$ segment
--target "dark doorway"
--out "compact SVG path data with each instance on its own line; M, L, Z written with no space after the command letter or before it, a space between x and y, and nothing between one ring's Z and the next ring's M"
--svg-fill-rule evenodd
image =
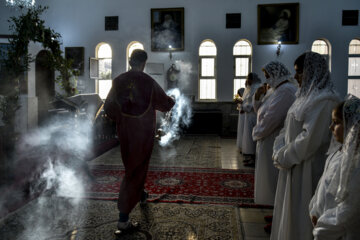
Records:
M48 118L49 102L52 101L55 95L55 77L54 71L49 66L48 56L49 52L45 50L41 50L38 54L36 58L36 73L35 77L36 79L36 95L38 99L38 125L44 124Z

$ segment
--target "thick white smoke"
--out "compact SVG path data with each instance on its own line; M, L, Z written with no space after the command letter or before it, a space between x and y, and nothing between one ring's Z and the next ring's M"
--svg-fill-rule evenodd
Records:
M178 88L174 88L167 91L167 95L174 97L175 101L175 104L171 111L166 114L165 118L161 118L161 129L166 134L161 137L159 144L164 147L170 144L175 140L179 139L181 131L181 127L188 127L191 121L192 114L191 101L187 97L182 94Z
M192 73L192 67L191 63L182 61L183 60L176 60L175 63L176 67L179 71L178 76L178 85L179 89L184 90L189 84L190 78L191 80L190 76Z
M86 118L71 118L62 119L53 119L49 125L35 130L23 137L22 141L17 150L18 154L18 158L15 163L19 171L28 174L26 177L31 179L30 185L30 193L36 196L39 194L43 195L32 202L32 212L31 217L22 220L23 228L23 232L19 234L22 239L47 239L52 237L59 225L65 222L70 227L74 226L79 209L79 205L84 196L86 181L92 180L86 161L86 159L90 156L92 147L92 122ZM26 168L25 163L32 167L31 170L20 168Z

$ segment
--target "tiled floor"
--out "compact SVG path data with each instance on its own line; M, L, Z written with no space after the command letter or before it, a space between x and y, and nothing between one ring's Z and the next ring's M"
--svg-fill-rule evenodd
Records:
M171 234L178 234L176 239L190 239L196 240L205 239L220 239L261 240L269 239L269 235L262 230L265 225L264 216L271 214L272 209L244 208L239 208L227 205L211 205L164 203L149 203L148 208L151 213L151 221L143 225L145 230L155 234L152 239L175 239ZM150 162L150 166L175 167L213 168L232 169L244 169L241 156L236 147L236 139L226 139L211 135L193 136L184 136L172 146L163 148L156 144ZM78 229L78 234L72 235L71 239L93 239L100 240L114 239L111 233L115 227L117 217L116 202L87 200L82 202L77 210L82 213L76 216L76 224L71 221L58 220L49 225L53 225L55 229L48 227L50 231L58 232L59 239L68 239L69 226L83 226ZM14 239L14 228L22 230L21 224L23 219L32 218L37 206L36 201L43 202L39 199L30 203L4 219L0 219L0 239ZM90 164L121 165L121 158L119 146L91 161ZM166 220L167 213L179 208L178 214L185 213L189 215L179 215L179 221ZM55 207L57 212L64 205L66 200L53 199L45 202L50 208L59 203L59 207ZM189 229L192 237L180 237L178 224L186 226L180 230ZM144 210L137 206L133 213L135 217L141 218ZM209 219L210 222L189 218L185 216L195 216L201 219ZM223 219L217 219L219 213L226 213ZM136 239L149 239L139 235ZM210 214L210 218L200 214ZM135 239L131 237L122 239ZM46 214L42 210L40 214ZM86 217L81 218L81 214ZM161 231L163 235L158 235ZM16 237L15 239L23 239Z

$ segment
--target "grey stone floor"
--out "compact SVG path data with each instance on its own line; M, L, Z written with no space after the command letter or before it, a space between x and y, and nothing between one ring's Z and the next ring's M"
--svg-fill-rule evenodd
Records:
M148 203L145 210L138 205L130 216L142 224L142 230L134 235L127 236L118 239L164 239L168 240L177 239L182 240L221 239L252 240L269 239L269 235L262 230L265 225L264 216L272 214L272 209L242 208L226 205L210 205L166 203ZM38 198L0 220L0 239L23 239L27 240L38 239L92 239L101 240L114 239L113 230L116 226L117 214L116 203L111 201L85 200L75 203L67 198L58 198L51 195ZM150 165L155 166L236 169L244 169L241 156L236 147L236 139L226 139L211 135L184 136L171 146L163 148L156 144L151 158ZM115 147L92 161L88 164L121 165L121 159L119 147ZM70 212L66 211L70 206L77 206Z

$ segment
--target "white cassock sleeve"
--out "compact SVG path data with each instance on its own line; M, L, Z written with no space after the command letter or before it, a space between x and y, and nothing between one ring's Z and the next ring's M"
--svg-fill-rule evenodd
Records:
M317 224L314 229L313 232L315 239L321 240L330 239L337 239L345 235L345 232L352 231L346 228L355 229L360 228L360 184L359 186L360 178L360 165L353 172L349 181L347 197L335 207L327 210L319 217Z
M315 106L306 113L304 119L302 131L297 136L294 140L287 144L279 150L273 154L274 164L279 166L281 168L290 169L292 166L300 164L303 161L310 158L321 146L324 142L323 141L324 135L328 136L329 130L329 124L328 120L330 119L329 112L332 112L329 108L328 101L321 101Z
M274 132L274 130L282 126L286 117L287 112L289 108L292 104L295 99L294 93L287 91L282 91L280 92L274 92L272 96L264 103L266 108L265 113L262 119L256 125L253 130L252 136L254 141L261 139L269 135Z
M251 101L247 101L243 103L243 111L244 111L248 113L253 111L253 106Z

